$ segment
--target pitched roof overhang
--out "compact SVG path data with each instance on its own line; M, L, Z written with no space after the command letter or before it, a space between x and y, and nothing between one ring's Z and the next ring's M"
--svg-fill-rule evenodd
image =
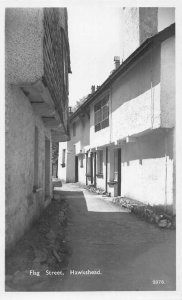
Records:
M124 73L145 53L153 47L154 47L160 44L167 39L174 35L175 35L175 23L173 23L173 24L161 31L155 35L145 40L128 58L121 64L119 68L114 71L103 83L98 89L97 91L92 94L90 94L85 102L71 115L70 120L71 121L77 116L90 104L107 88L108 88L110 84L114 82L120 75Z

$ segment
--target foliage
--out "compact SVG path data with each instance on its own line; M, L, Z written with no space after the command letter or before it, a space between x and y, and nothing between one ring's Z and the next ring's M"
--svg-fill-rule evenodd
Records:
M88 96L88 95L83 97L77 101L76 102L75 106L73 106L72 111L73 112L74 112L87 100Z

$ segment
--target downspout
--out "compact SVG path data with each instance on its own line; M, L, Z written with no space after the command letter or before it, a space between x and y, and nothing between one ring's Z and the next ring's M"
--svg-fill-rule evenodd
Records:
M173 132L173 213L175 216L176 212L176 130L174 127Z
M110 123L110 139L109 143L113 142L112 141L112 85L111 83L110 92L110 121L109 119Z
M107 171L108 167L107 169L108 165L108 147L106 147L106 175L105 188L107 194Z
M154 125L154 95L153 80L153 44L151 48L150 64L151 81L151 88L150 86L151 92L151 129L153 129Z
M94 152L94 186L97 187L96 176L96 152Z
M88 151L86 154L86 185L88 185L87 171L88 161Z
M167 144L167 137L165 133L165 199L164 201L165 211L167 211L167 199L168 201L167 196L167 186L168 174L167 163L168 165L167 151L167 147L168 149Z

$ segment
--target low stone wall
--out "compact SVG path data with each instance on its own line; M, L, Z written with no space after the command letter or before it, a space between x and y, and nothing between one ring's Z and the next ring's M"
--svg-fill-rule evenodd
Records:
M139 201L120 196L116 197L111 197L110 193L106 193L103 189L97 188L91 185L87 186L80 184L78 185L94 193L108 197L111 199L112 203L123 207L128 209L132 213L143 220L152 224L154 224L161 228L171 229L175 229L176 227L176 216L165 212L163 208L158 206L153 206L147 205Z
M129 209L131 213L132 213L144 220L150 223L155 224L159 227L161 228L174 229L176 228L176 216L171 214L167 214L161 207L146 205L144 203L123 197L113 197L112 200L113 203Z

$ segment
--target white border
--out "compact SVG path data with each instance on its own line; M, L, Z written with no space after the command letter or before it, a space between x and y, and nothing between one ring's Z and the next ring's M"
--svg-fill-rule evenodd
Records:
M35 297L47 299L54 297L58 299L71 299L76 298L80 299L95 298L108 300L112 298L117 299L132 300L130 299L161 300L182 300L182 254L181 243L182 221L182 174L181 156L182 154L182 128L181 124L182 114L181 108L182 98L182 28L182 1L161 0L159 1L153 0L138 1L130 0L125 1L113 0L62 0L58 1L33 0L29 1L15 0L17 1L9 0L0 2L0 20L1 24L0 29L0 44L1 88L0 109L1 113L0 124L0 152L0 165L1 169L0 176L0 186L1 190L0 207L0 231L1 241L0 254L1 259L0 286L0 295L1 299L16 299L14 298L22 299L31 297ZM177 127L176 132L176 141L177 145L176 150L176 156L177 166L176 168L177 178L176 182L177 190L176 194L177 202L176 208L177 214L177 291L171 292L118 292L37 292L4 292L4 237L5 227L4 182L4 162L5 158L4 135L4 82L4 11L5 7L69 7L79 6L77 5L87 6L100 5L119 7L127 6L128 7L144 6L153 7L176 7L176 92L176 123Z

